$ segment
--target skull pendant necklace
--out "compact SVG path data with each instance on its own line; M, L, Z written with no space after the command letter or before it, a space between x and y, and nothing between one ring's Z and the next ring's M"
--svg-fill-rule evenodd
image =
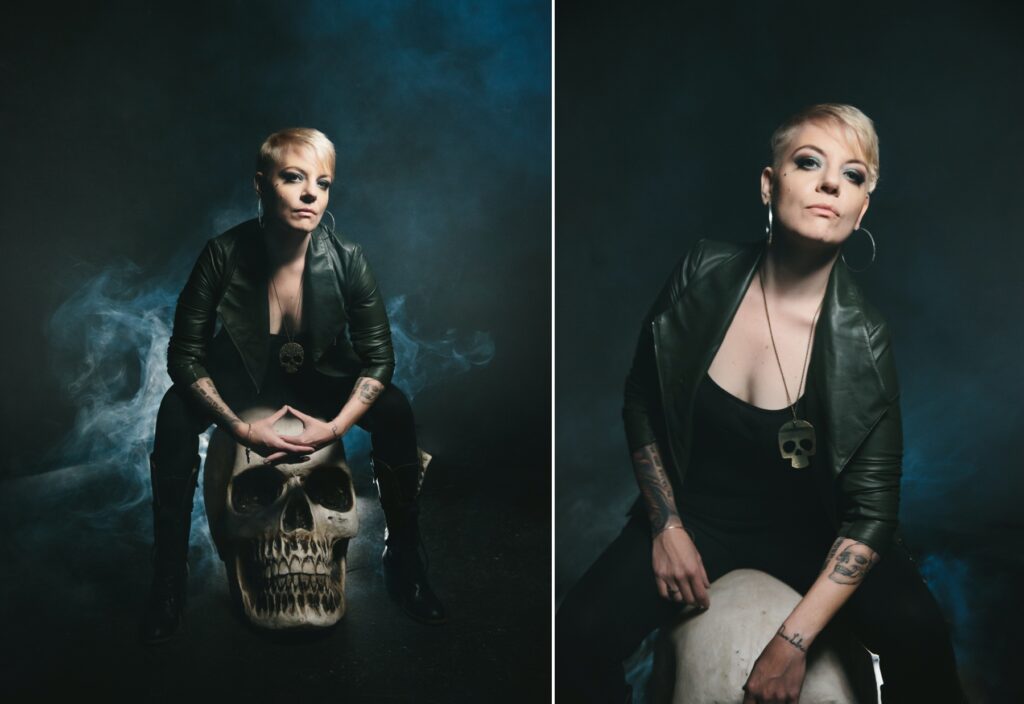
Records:
M783 424L778 432L778 446L783 459L789 459L793 468L802 469L810 466L810 457L815 454L816 446L815 429L809 421L797 418L795 403L790 395L773 335L764 285L764 272L762 266L759 270L759 279L770 338L793 419ZM812 320L797 396L799 398L804 385L808 359L816 325L824 301L823 297Z
M288 342L281 346L279 353L279 361L285 372L291 374L296 373L301 367L304 361L304 348L298 343L292 340L292 336L287 324L285 315L276 289L276 285L272 277L271 284L281 315L281 324L285 331ZM296 308L296 314L301 306L302 288L304 279L305 267L300 276L299 297L299 303Z

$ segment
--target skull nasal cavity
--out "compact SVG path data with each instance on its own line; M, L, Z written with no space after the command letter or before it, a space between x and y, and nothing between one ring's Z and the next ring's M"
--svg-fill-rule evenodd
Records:
M300 529L313 530L313 518L308 503L303 495L294 495L288 501L282 517L282 529L286 532L291 532Z

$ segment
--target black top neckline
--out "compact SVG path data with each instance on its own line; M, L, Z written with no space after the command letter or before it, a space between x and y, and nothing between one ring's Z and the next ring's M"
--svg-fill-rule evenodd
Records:
M734 395L730 392L722 387L711 377L709 373L705 373L705 377L718 392L731 400L735 403L741 406L763 414L783 414L787 415L791 414L790 406L785 406L779 409L767 409L752 404ZM803 395L793 405L799 404L802 401Z

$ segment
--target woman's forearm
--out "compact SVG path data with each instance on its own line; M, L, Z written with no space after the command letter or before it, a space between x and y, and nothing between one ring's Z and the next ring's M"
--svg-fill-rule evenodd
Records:
M348 400L332 422L336 432L339 437L345 434L367 411L373 404L384 389L384 385L379 381L371 377L359 377L356 381Z
M780 628L777 634L804 652L861 583L870 570L880 559L876 552L862 542L839 536L830 548L820 575Z
M669 526L681 526L682 522L677 511L672 486L664 467L657 444L651 443L640 448L632 453L633 468L648 514L653 534L657 534Z
M218 426L227 430L236 438L240 436L248 424L241 420L224 401L219 394L211 377L203 377L198 379L190 385L191 391L199 401L214 417Z

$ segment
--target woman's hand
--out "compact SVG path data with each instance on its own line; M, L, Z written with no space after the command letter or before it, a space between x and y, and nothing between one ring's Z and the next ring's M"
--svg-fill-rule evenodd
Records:
M244 426L240 426L238 432L238 441L243 445L264 457L267 463L274 462L289 456L298 455L306 455L317 449L308 443L297 441L297 436L285 436L279 435L272 426L290 410L288 406L283 406L272 415Z
M752 671L743 688L746 693L742 704L797 704L806 672L806 651L783 636L780 628L780 633L773 637L756 661Z
M677 602L697 605L705 609L710 608L710 599L707 591L710 586L700 555L686 530L679 526L664 529L656 535L653 541L653 568L659 594L664 598Z
M317 450L330 444L340 439L341 435L336 421L326 422L308 415L290 406L283 407L303 422L303 432L296 436L288 436L289 440L295 444L311 446Z

